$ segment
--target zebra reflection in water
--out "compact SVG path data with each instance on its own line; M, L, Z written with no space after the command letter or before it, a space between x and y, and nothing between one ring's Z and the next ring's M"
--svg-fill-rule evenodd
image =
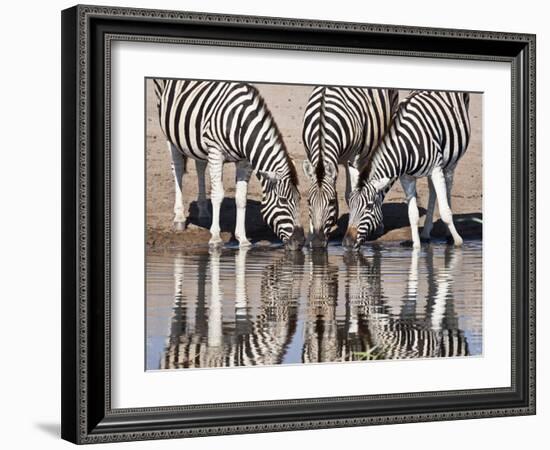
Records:
M249 305L246 275L247 256L249 249L245 247L238 250L235 256L234 320L224 320L224 296L233 297L233 293L225 292L220 275L220 262L221 250L214 248L201 257L197 277L198 288L196 315L194 319L195 327L188 327L184 324L189 321L183 286L183 259L176 258L174 267L175 287L175 297L171 333L161 361L161 369L263 365L272 365L281 364L291 339L295 332L297 320L297 307L300 295L301 277L303 270L304 255L300 252L287 252L263 271L261 283L260 306L256 307ZM208 307L205 306L207 295L205 286L210 284L210 301ZM210 272L208 279L206 267L209 261ZM263 255L255 253L254 257L261 259Z
M447 247L443 255L427 245L422 251L413 250L404 283L393 258L375 247L368 256L357 253L332 254L328 252L290 252L282 254L243 248L237 251L214 249L199 256L177 256L174 260L174 301L170 333L161 357L160 369L240 366L352 361L368 359L390 359L465 356L469 355L468 345L454 309L453 281L461 269L462 250ZM192 262L197 285L194 291L185 279L186 262Z
M410 266L406 288L402 301L396 306L389 303L384 293L382 284L370 286L362 281L369 278L368 274L363 273L364 257L357 254L358 265L350 271L355 280L350 280L350 296L353 300L359 324L368 330L367 351L361 355L368 359L394 359L469 356L468 345L463 331L458 328L458 317L455 311L452 292L453 278L461 258L461 251L446 247L443 264L434 261L433 247L429 246L426 249L426 264L428 289L423 310L419 311L419 307L422 303L419 293L419 250L412 250ZM379 253L375 251L373 258L374 266L381 260Z
M324 251L312 251L309 256L309 279L307 295L307 308L304 330L304 343L302 355L302 363L336 361L341 359L340 351L341 347L341 331L339 334L336 312L339 283L337 266L329 263L328 253Z
M374 297L380 297L380 258L366 258L359 254L350 252L343 255L344 273L340 267L330 263L327 253L313 251L311 255L309 271L308 302L302 358L302 362L306 363L323 362L338 362L359 360L363 359L363 354L369 347L368 337L369 331L363 316L358 320L359 312L356 299L360 299L359 303L364 304L367 298ZM361 276L350 280L349 271L350 267L360 267ZM344 289L344 305L339 305L339 290ZM338 313L338 308L344 306L345 312L342 319Z

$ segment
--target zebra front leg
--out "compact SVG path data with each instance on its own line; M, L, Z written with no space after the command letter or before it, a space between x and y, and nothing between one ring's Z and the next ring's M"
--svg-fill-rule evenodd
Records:
M447 227L453 238L455 246L462 246L463 241L457 232L453 222L452 212L450 208L447 195L448 196L445 177L443 171L440 167L435 167L432 172L431 177L437 197L439 210L441 218Z
M444 172L444 175L447 195L447 199L448 205L452 212L452 188L454 176L454 168L450 169L446 169ZM450 239L451 235L450 231L448 227L446 227L446 235L448 242Z
M171 155L171 161L172 159L171 167L174 180L175 192L174 208L173 209L174 213L173 226L176 231L183 231L186 227L186 218L182 192L183 186L183 177L186 167L186 157L171 143L167 141L168 149Z
M198 216L199 220L205 219L207 220L211 218L206 197L205 178L205 173L207 165L207 161L195 160L195 163L198 181Z
M235 238L239 241L240 247L243 247L251 245L250 241L247 239L245 225L247 197L247 187L252 171L250 164L245 160L236 163L236 191L235 195L236 211L236 217Z
M221 151L214 149L210 149L208 157L208 161L211 184L212 219L211 229L210 227L211 237L209 243L211 245L218 245L223 243L220 234L220 227L219 223L220 219L220 209L224 197L223 176L223 171L224 157Z
M429 241L431 237L431 232L433 228L433 216L435 207L436 195L433 183L429 177L428 179L429 191L429 195L428 206L425 220L423 230L421 234L421 239L424 240Z
M419 214L417 205L416 180L415 178L407 176L402 176L400 179L403 189L406 195L406 199L408 206L408 213L411 231L411 237L413 244L413 249L420 249L420 240L418 228Z

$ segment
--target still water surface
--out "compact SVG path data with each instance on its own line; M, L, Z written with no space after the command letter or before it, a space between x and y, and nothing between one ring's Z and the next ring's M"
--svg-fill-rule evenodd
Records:
M154 253L147 256L146 347L146 366L147 370L285 364L438 357L474 356L482 353L482 243L472 240L459 249L442 244L425 245L418 251L391 244L369 247L361 253L348 252L339 246L329 246L326 252L286 252L281 248L222 249L215 251L198 248L191 253Z

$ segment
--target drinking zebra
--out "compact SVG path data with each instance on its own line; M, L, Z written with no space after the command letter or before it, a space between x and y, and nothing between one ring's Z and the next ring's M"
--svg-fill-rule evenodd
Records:
M236 162L236 178L235 201L237 209L235 236L241 246L249 245L245 228L247 187L252 171L256 173L262 188L262 201L261 210L263 218L289 249L300 249L304 241L303 230L299 223L299 197L297 173L270 112L256 88L245 83L179 80L155 80L161 127L167 139L172 157L176 191L174 224L181 224L185 222L181 189L186 158L190 158L203 163L198 166L203 168L199 175L199 204L204 201L204 166L208 163L211 185L212 219L210 244L221 244L219 220L220 209L224 194L222 179L224 162Z
M332 87L315 87L311 94L305 112L303 123L303 140L306 150L307 158L304 162L303 169L311 184L308 193L311 242L312 247L326 247L328 235L338 218L338 203L336 189L336 182L339 164L357 166L366 159L385 133L390 123L392 114L396 108L398 97L397 90ZM346 172L346 203L348 200L350 185L349 172Z
M396 181L400 180L406 195L412 239L414 248L420 248L420 240L418 229L419 216L416 198L416 178L429 176L429 203L422 237L429 239L433 224L433 212L437 195L440 215L452 236L455 246L461 246L462 240L454 226L450 204L453 175L457 163L466 151L470 137L469 106L469 93L452 92L416 91L400 104L389 130L360 173L355 170L352 174L354 188L350 195L350 217L347 231L342 245L359 247L366 239L382 222L381 205L385 195Z

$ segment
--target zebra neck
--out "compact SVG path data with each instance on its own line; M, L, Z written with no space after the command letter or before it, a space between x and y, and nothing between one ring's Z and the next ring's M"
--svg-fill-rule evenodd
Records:
M257 152L262 155L259 157L255 157L247 158L254 172L259 173L267 173L275 175L281 179L285 179L291 176L290 158L287 153L283 145L277 145L271 148L266 148Z
M408 152L402 151L400 139L396 134L393 127L372 154L366 170L368 181L374 180L389 179L393 180L392 183L403 174L408 164L407 158Z
M245 152L245 155L255 173L267 175L278 178L280 180L285 180L292 177L293 171L292 163L286 149L275 123L272 120L270 126L263 134L263 136L258 136L254 145L248 145ZM261 182L262 190L265 195L272 182L267 180L265 176L258 175Z

